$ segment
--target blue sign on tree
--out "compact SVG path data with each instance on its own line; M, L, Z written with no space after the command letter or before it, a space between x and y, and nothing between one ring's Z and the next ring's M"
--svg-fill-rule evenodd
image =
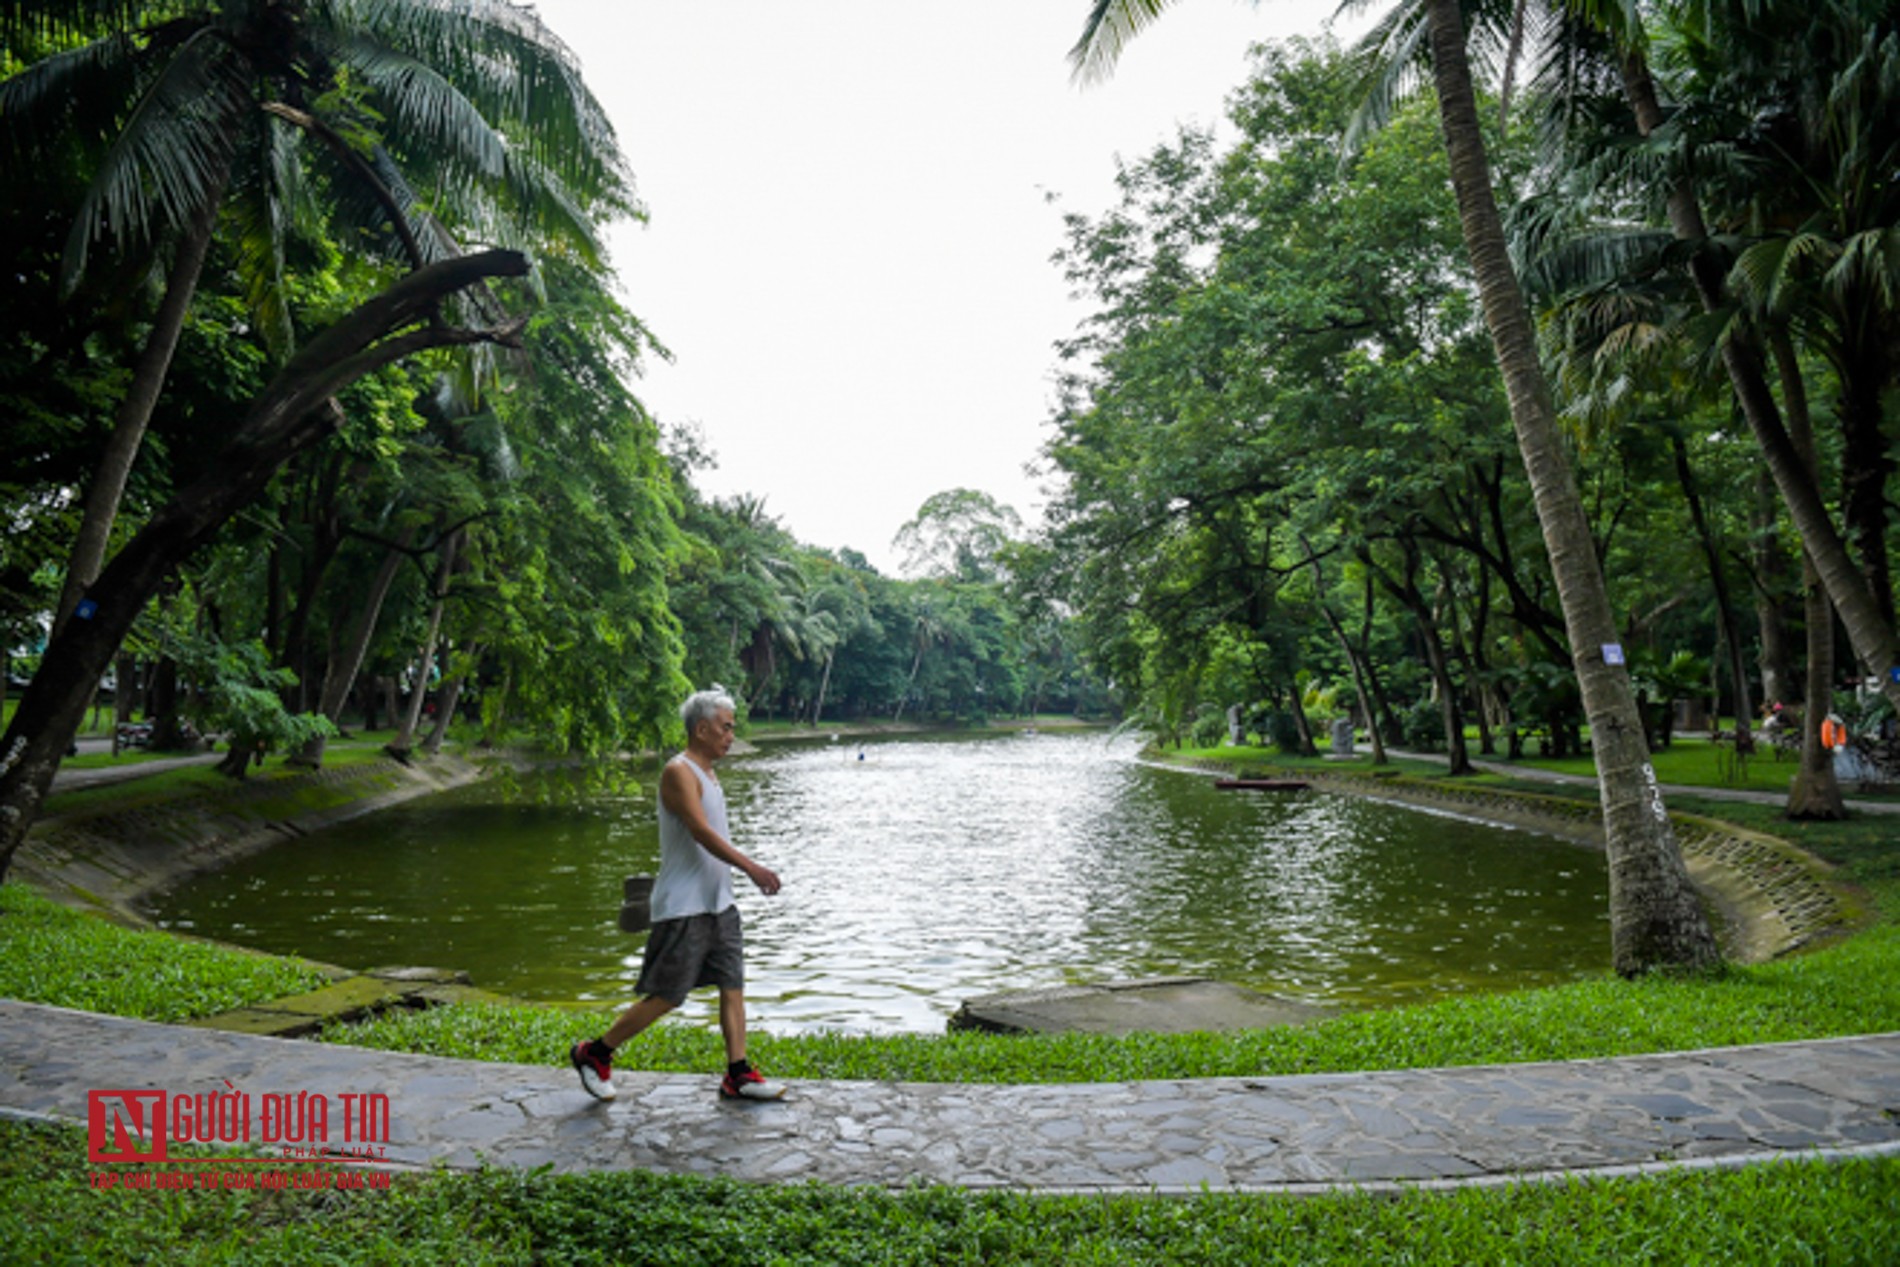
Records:
M88 620L94 617L98 610L97 602L88 598L80 600L76 605L73 612L74 617L81 620Z

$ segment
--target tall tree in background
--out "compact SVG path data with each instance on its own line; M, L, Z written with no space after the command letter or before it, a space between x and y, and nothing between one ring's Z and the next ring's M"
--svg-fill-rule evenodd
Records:
M1389 16L1372 37L1385 52L1384 99L1390 101L1407 61L1419 54L1421 35L1429 42L1429 56L1463 233L1504 381L1513 424L1530 482L1566 621L1571 652L1593 738L1609 859L1613 965L1625 976L1659 968L1701 969L1719 962L1719 950L1683 863L1652 767L1628 672L1620 662L1617 630L1591 537L1557 424L1552 394L1539 360L1530 315L1511 263L1490 179L1488 159L1467 52L1466 16L1457 0L1426 0ZM1071 61L1085 78L1107 73L1132 35L1160 16L1169 0L1095 0Z

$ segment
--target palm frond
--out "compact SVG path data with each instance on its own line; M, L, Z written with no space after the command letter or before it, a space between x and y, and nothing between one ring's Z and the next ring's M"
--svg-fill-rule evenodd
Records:
M313 28L326 17L338 47L366 38L436 69L505 134L583 197L623 187L629 179L610 121L581 78L577 59L531 9L496 0L332 0L328 5L312 5Z
M227 177L234 136L251 105L242 78L233 66L230 46L209 29L198 30L170 60L136 106L94 177L68 241L62 272L68 290L83 272L93 238L109 233L131 241L149 237L155 225L182 224L209 199Z
M1424 5L1410 2L1394 9L1365 35L1351 53L1358 73L1354 94L1359 102L1351 114L1342 143L1342 164L1357 154L1370 135L1384 128L1398 105L1426 82L1424 64L1428 27Z
M1668 230L1636 225L1608 225L1572 235L1544 246L1525 261L1524 272L1526 289L1538 295L1557 295L1611 283L1615 279L1652 275L1664 265L1676 241Z
M348 41L334 50L376 90L379 108L398 130L439 155L448 156L489 180L498 179L502 174L506 141L493 125L458 88L429 66L380 44L361 39Z
M1074 80L1086 84L1098 83L1109 77L1129 43L1158 19L1173 0L1093 0L1082 34L1068 55Z
M1824 281L1830 291L1844 302L1851 302L1855 294L1876 296L1882 305L1890 310L1900 307L1895 298L1900 294L1900 227L1891 226L1855 234L1836 247L1837 255L1825 270Z
M110 136L125 102L135 91L143 71L139 44L127 35L114 35L45 57L0 82L0 128L21 144L70 130L86 140Z
M286 357L296 343L285 273L285 244L299 218L299 204L305 199L294 131L279 119L261 112L252 125L257 131L256 144L245 148L253 160L233 180L244 195L230 200L230 222L235 238L237 270L253 319L273 352Z

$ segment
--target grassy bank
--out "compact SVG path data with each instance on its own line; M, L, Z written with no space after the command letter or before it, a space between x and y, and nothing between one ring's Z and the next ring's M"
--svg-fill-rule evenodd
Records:
M1730 747L1699 736L1678 736L1668 748L1652 752L1652 765L1659 781L1664 784L1753 791L1785 796L1797 770L1793 756L1779 757L1766 748L1738 765ZM1370 750L1362 742L1357 749L1358 762L1349 765L1329 759L1324 742L1319 756L1303 757L1254 746L1166 749L1162 758L1234 766L1372 772ZM1528 787L1545 791L1556 785L1533 778L1538 771L1594 781L1593 757L1587 754L1559 759L1529 755L1513 761L1479 754L1475 734L1470 735L1472 759L1525 771ZM1392 758L1384 769L1429 777L1443 776L1445 760ZM1900 792L1864 792L1847 787L1850 797L1876 802L1900 802ZM1487 771L1470 777L1481 784L1511 777Z
M160 932L131 930L59 905L18 884L0 885L0 997L159 1021L185 1020L311 989L328 979L318 968L300 961L173 937Z
M932 1187L897 1193L818 1187L750 1187L714 1180L622 1173L575 1176L505 1172L399 1177L383 1192L98 1192L87 1185L82 1131L0 1121L0 1241L15 1261L52 1263L143 1262L309 1263L1002 1264L1060 1261L1076 1267L1146 1264L1457 1264L1515 1262L1575 1265L1643 1262L1888 1263L1900 1224L1891 1195L1900 1187L1900 1160L1781 1164L1735 1172L1682 1173L1653 1178L1383 1197L1343 1193L1295 1199L1210 1195L1190 1200L979 1194Z
M1069 714L1040 714L1032 716L992 717L986 722L942 722L913 719L894 723L890 719L868 718L850 721L827 721L814 726L801 721L750 718L741 726L741 736L751 741L789 739L820 739L835 735L841 738L853 738L922 733L1012 733L1031 728L1043 731L1106 729L1111 722L1079 719Z

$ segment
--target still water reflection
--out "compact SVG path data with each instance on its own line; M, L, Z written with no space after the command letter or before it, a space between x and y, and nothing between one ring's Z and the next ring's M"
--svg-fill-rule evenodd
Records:
M747 923L750 1011L769 1030L937 1031L963 998L993 990L1148 975L1203 974L1308 1001L1351 1007L1420 1000L1450 992L1553 982L1598 972L1607 957L1606 876L1602 854L1532 835L1337 796L1214 792L1207 777L1141 764L1133 741L1090 733L796 745L722 763L737 843L783 876L783 893L768 899L736 879ZM161 924L262 948L356 966L417 963L464 968L484 987L535 1000L628 1001L642 944L614 927L620 877L657 865L652 772L618 794L578 794L557 776L435 797L284 845L189 884L158 903ZM709 1002L696 996L686 1014L709 1018Z

